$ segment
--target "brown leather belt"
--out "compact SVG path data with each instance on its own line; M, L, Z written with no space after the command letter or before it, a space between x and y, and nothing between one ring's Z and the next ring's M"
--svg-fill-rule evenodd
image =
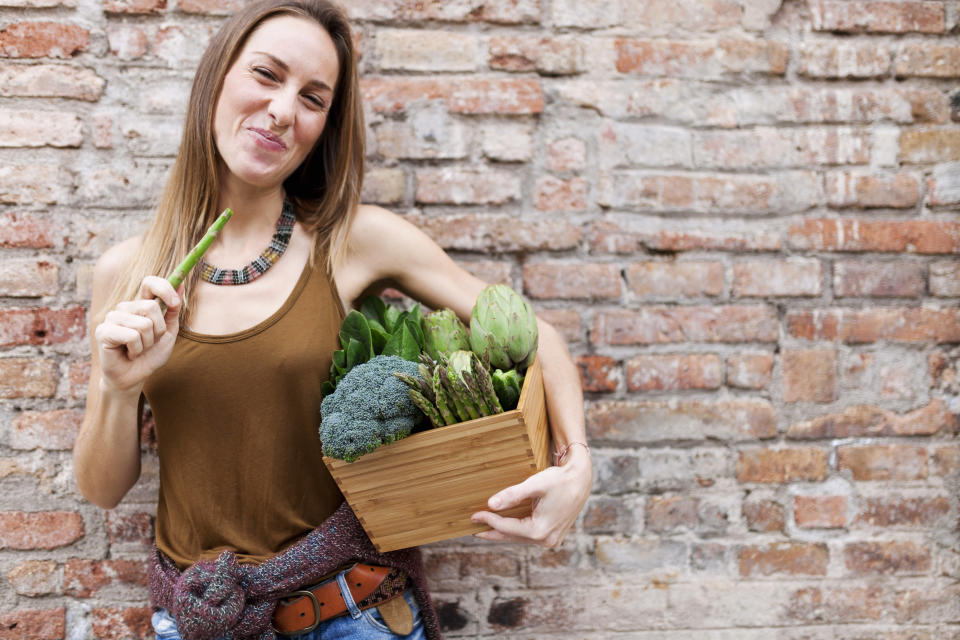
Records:
M294 592L279 601L273 617L274 631L284 635L297 635L310 632L322 622L347 613L349 609L341 593L338 580L334 577L306 589ZM372 594L379 587L390 572L390 568L357 563L344 576L355 603L359 603ZM382 602L376 601L357 608L364 609L376 606Z

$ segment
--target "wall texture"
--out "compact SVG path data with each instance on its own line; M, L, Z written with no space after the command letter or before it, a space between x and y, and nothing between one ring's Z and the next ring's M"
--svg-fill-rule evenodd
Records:
M481 277L521 287L545 316L563 330L582 369L596 473L595 492L573 534L556 550L455 541L425 549L449 637L675 640L924 640L960 638L960 444L957 440L960 270L960 55L960 1L748 0L352 0L368 111L370 164L365 197L407 215ZM176 150L192 69L222 17L241 3L227 0L0 0L0 639L147 638L144 560L151 539L158 466L146 436L143 479L117 509L107 513L84 502L76 491L69 452L82 416L89 350L84 335L92 264L103 248L141 229Z

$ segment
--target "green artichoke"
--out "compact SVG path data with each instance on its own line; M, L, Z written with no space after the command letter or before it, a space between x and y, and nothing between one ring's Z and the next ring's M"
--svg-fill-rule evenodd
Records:
M424 316L421 322L425 340L424 349L429 356L435 361L442 361L441 356L446 356L458 350L469 350L470 346L466 327L451 309L444 308L430 313Z
M538 330L535 316L531 304L507 285L497 284L488 286L480 292L471 314L469 342L471 350L485 363L489 363L490 367L504 370L515 369L524 370L534 361L538 343Z

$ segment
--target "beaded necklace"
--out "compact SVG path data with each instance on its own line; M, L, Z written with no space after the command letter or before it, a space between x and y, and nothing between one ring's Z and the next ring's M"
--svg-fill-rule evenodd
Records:
M216 285L239 285L249 283L263 274L280 258L287 248L292 232L295 221L295 216L292 204L288 200L284 200L282 211L277 223L275 232L268 247L255 259L249 264L238 270L234 269L222 269L211 265L201 258L200 268L200 276L203 280Z

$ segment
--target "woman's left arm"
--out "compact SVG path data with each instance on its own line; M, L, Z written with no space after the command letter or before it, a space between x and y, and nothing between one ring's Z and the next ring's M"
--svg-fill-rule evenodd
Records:
M559 545L576 520L588 497L592 483L592 467L585 437L583 399L579 374L560 335L550 324L538 319L539 333L538 355L543 373L548 417L554 443L558 450L568 449L558 465L535 474L520 484L505 488L488 500L490 510L473 514L473 521L489 525L493 529L476 535L489 540L524 541L552 547ZM374 285L395 287L432 308L450 308L467 323L473 306L485 283L461 268L427 235L402 218L378 207L361 206L351 230L350 247L345 267L337 277L338 288L354 303ZM531 499L534 505L531 517L520 519L503 517L495 513L526 501ZM576 441L584 446L570 445Z

